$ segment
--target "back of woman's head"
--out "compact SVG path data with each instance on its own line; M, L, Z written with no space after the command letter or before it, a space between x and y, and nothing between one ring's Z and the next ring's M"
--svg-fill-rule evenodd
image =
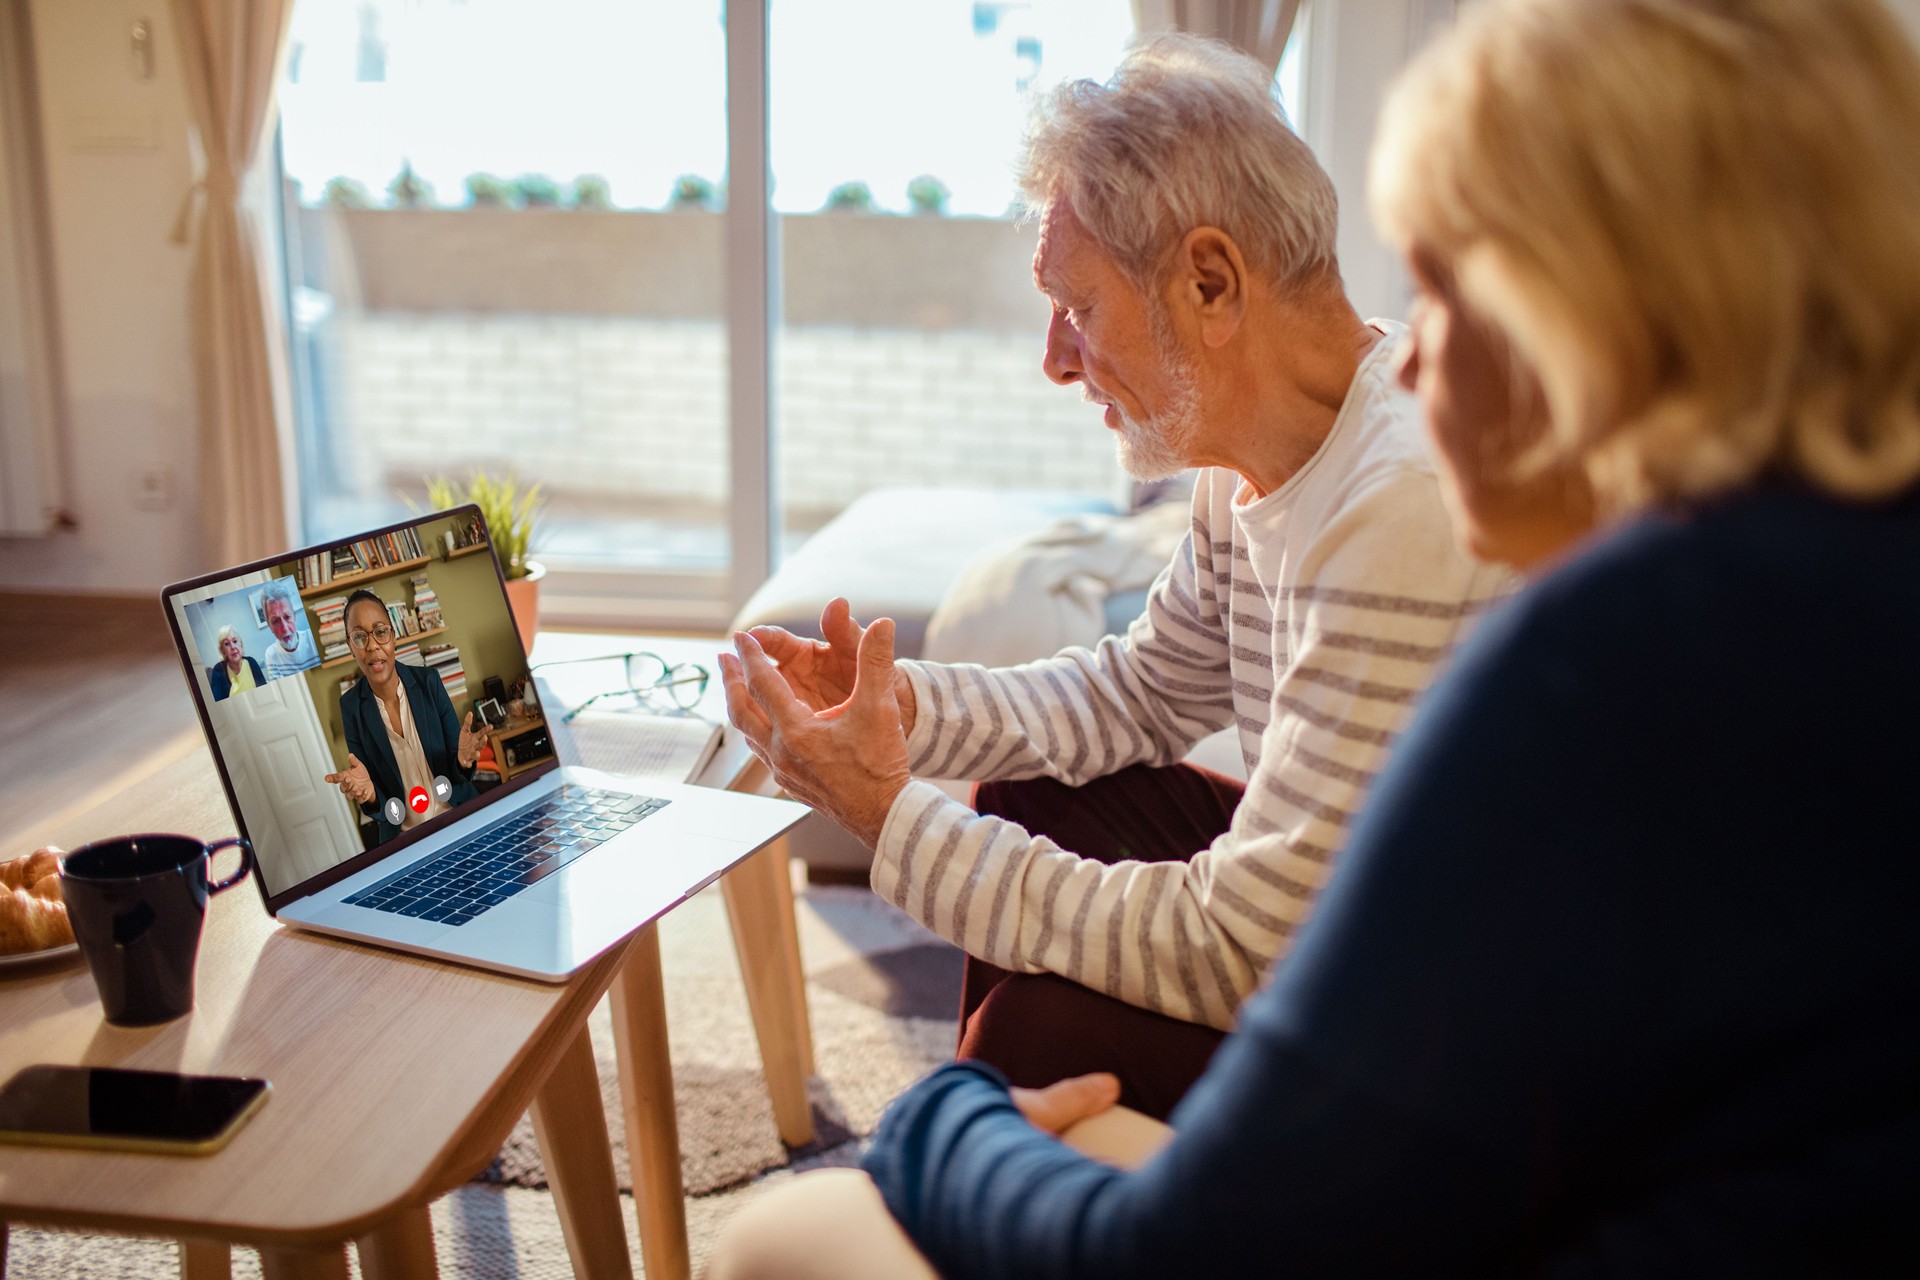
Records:
M1843 497L1878 498L1910 488L1920 476L1920 55L1878 0L1481 0L1407 71L1388 104L1372 166L1374 213L1389 235L1448 264L1466 300L1498 325L1539 376L1552 410L1552 453L1587 468L1604 497L1620 506L1721 493L1771 472Z

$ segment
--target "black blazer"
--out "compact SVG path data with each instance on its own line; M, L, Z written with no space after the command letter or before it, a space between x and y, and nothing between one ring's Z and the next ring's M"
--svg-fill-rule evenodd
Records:
M220 702L231 695L231 678L226 668L226 663L223 661L208 668L207 673L214 700ZM256 686L264 685L266 681L262 669L251 656L243 655L243 659L250 670Z
M397 662L395 668L405 693L426 760L435 774L444 776L454 785L447 805L453 808L479 795L471 780L473 769L461 769L457 757L460 723L440 678L433 671ZM381 842L391 838L402 829L387 822L383 811L386 800L396 796L405 801L404 790L377 699L363 675L340 697L343 726L348 751L365 766L377 791L372 802L360 806L363 813L376 819Z

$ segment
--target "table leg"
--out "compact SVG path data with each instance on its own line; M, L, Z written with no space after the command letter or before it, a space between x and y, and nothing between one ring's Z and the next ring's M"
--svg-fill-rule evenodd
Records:
M348 1280L349 1272L345 1244L341 1242L333 1245L308 1247L262 1248L260 1252L264 1280Z
M182 1280L232 1280L231 1248L226 1242L183 1238L179 1243Z
M612 989L612 1009L620 1084L646 1280L689 1280L690 1268L680 1157L657 925L649 924L634 937Z
M806 1086L810 1048L803 994L796 1004L795 991L800 981L797 942L793 924L791 890L784 841L777 841L726 873L722 886L779 1135L786 1145L796 1148L812 1141L814 1133Z
M774 844L778 856L772 859L778 873L772 882L785 953L787 979L800 1046L803 1072L808 1076L817 1075L803 963L798 940L795 897L793 883L793 864L787 837L782 837Z
M540 1088L531 1111L536 1139L543 1157L575 1273L586 1280L631 1280L632 1269L590 1034L583 1024Z
M426 1205L398 1213L356 1241L362 1276L367 1280L434 1280L438 1275L436 1251L430 1212Z

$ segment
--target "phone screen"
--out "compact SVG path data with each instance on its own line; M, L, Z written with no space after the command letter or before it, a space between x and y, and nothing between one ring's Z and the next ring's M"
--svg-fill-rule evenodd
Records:
M271 1086L263 1079L37 1064L23 1069L0 1089L0 1140L152 1150L210 1151L218 1148L264 1099Z

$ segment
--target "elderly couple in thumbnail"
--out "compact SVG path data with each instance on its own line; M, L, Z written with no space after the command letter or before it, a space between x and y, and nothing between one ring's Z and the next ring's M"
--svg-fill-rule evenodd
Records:
M310 632L299 623L299 606L290 581L278 580L266 586L261 609L275 642L268 647L263 663L246 654L244 641L232 625L220 626L215 637L221 660L206 669L213 701L222 701L232 695L312 668L321 661Z
M1034 279L1053 304L1044 370L1103 406L1129 468L1145 476L1198 465L1191 532L1126 637L1003 671L893 661L891 625L829 607L820 643L759 629L723 659L731 714L783 784L875 847L874 887L969 952L959 1056L895 1103L858 1172L806 1175L744 1210L721 1243L713 1277L1419 1274L1914 1274L1919 1187L1920 873L1908 810L1920 689L1920 57L1880 0L1479 0L1400 79L1374 145L1372 211L1416 285L1412 331L1358 318L1339 288L1329 185L1278 113L1264 71L1218 47L1177 37L1143 45L1107 85L1069 84L1037 116L1022 176L1041 223ZM1117 1100L1173 1121L1131 1157L1092 1159L1073 1144ZM1251 775L1245 788L1178 763L1194 740L1234 726ZM984 778L969 810L914 776Z

